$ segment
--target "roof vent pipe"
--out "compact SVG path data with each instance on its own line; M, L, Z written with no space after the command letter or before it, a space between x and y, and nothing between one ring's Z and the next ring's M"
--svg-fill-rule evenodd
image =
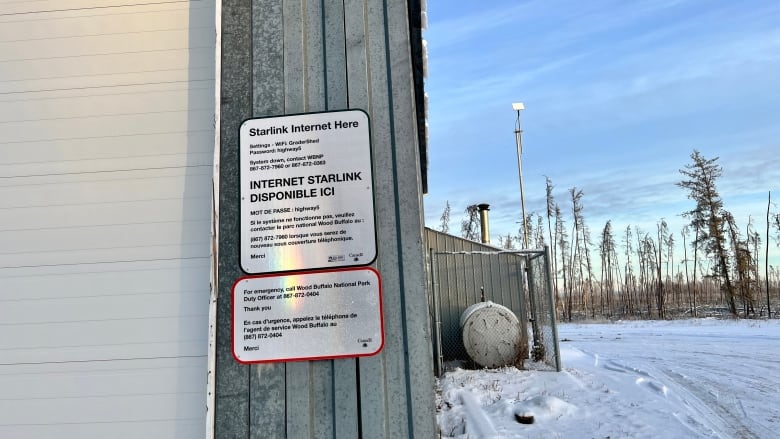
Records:
M480 217L481 242L485 244L490 244L489 227L489 221L488 217L489 205L484 203L477 206L479 211Z

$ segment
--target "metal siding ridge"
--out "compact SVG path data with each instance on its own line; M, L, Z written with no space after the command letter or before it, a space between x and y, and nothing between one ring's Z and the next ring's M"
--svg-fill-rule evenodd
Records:
M304 73L305 111L327 111L327 98L325 90L325 83L326 79L324 11L323 0L304 0L304 44L305 68ZM311 377L310 396L310 437L327 438L334 437L334 360L311 361L309 372Z
M431 340L427 320L425 295L421 293L425 286L422 237L423 223L421 207L422 198L419 156L417 145L416 119L412 67L410 55L410 34L407 3L399 1L385 1L386 13L386 41L389 61L388 83L392 105L394 168L396 187L396 230L399 249L402 325L402 333L404 337L403 370L397 371L405 381L406 405L396 413L390 412L391 419L405 422L406 434L410 437L434 437L435 431L433 392L434 382L432 373Z
M251 96L247 92L251 87L251 77L246 66L241 66L251 55L251 16L248 2L237 0L224 0L222 4L221 25L220 116L220 210L219 233L221 237L236 236L238 232L238 200L234 196L237 183L238 143L238 123L251 114L252 108ZM217 288L223 295L217 302L215 404L214 437L248 438L250 425L248 393L250 384L249 368L237 364L232 357L231 334L231 302L229 298L230 286L239 273L232 259L223 256L218 262L219 275ZM220 256L237 253L237 242L229 239L221 239L218 243Z
M387 173L389 149L389 114L393 109L387 105L385 96L370 93L370 89L375 82L384 83L383 79L373 76L378 72L382 72L385 61L383 49L376 57L369 44L374 42L370 32L383 33L384 25L370 26L371 12L369 2L357 0L345 0L345 45L347 63L348 107L365 109L370 115L372 140L375 189L386 190L394 185L391 174ZM360 437L387 438L388 408L386 365L387 359L395 349L396 339L390 335L398 333L393 324L393 309L392 298L398 293L394 275L389 269L397 259L387 249L388 241L396 236L386 225L387 217L395 215L388 205L388 196L375 194L376 230L378 242L376 267L382 275L384 319L386 339L383 351L375 357L358 359L359 407L359 418Z
M348 108L347 103L348 96L347 87L347 73L345 39L345 13L343 0L323 0L323 43L325 70L324 93L326 101L326 110L339 110Z
M252 68L251 74L252 117L270 116L283 114L285 109L285 78L284 40L285 24L283 15L285 8L283 0L260 0L252 2L251 19L251 51L248 57L242 60L243 63L251 62ZM249 437L259 439L285 437L286 431L285 363L250 365L251 372L247 397L249 406ZM240 231L236 230L234 236L238 236Z
M323 0L323 44L325 69L324 74L324 95L327 110L337 110L349 108L348 103L347 64L345 24L345 10L343 0ZM323 435L319 437L328 437L350 439L356 439L360 437L359 426L357 359L339 359L332 361L333 372L332 395L333 404L332 413L333 430L330 436Z
M309 34L306 25L307 18L305 8L306 0L283 0L284 94L285 101L284 114L293 114L302 113L309 110L306 106L307 98L307 79L308 61L307 56L308 42L306 38ZM311 397L314 378L311 373L311 362L306 361L286 362L285 373L286 390L285 394L286 404L286 437L294 439L303 439L311 436L313 414Z

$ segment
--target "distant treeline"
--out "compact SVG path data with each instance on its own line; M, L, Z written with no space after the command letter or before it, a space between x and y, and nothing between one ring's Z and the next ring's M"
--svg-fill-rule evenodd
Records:
M771 211L771 191L768 195L766 215L767 227L763 234L766 244L762 246L762 234L755 229L751 218L744 229L738 227L733 215L725 208L716 184L723 171L717 158L707 159L694 149L689 164L679 171L683 177L676 185L686 191L694 208L681 214L690 222L676 235L670 231L665 220L661 219L652 233L628 226L620 231L613 230L611 220L606 222L595 243L583 214L583 191L574 187L569 189L571 213L570 226L553 194L553 183L546 177L546 215L530 214L516 236L501 236L499 247L514 250L527 242L530 248L550 247L558 318L568 321L587 318L636 318L659 319L721 315L755 318L780 316L780 271L767 263L763 273L758 272L761 258L768 262L770 239L777 245L780 240L780 213ZM461 236L475 241L479 239L480 221L477 204L465 209L466 218L461 223ZM441 217L441 231L449 232L450 207L448 202ZM678 238L682 241L683 255L674 254Z

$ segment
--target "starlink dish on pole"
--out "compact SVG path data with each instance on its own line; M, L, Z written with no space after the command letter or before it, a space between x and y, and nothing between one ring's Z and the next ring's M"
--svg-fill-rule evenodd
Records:
M526 249L529 247L528 242L528 232L526 215L524 197L524 187L523 182L521 157L522 153L522 133L520 116L520 112L525 109L524 103L520 102L518 103L513 103L512 107L517 113L515 133L516 146L517 150L518 169L520 188L522 215L523 239L523 248Z

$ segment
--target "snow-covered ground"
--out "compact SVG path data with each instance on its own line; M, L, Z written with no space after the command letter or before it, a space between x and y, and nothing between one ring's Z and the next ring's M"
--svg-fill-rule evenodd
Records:
M480 371L456 369L445 374L439 381L438 421L443 437L464 439L501 438L780 438L780 321L731 321L705 319L678 321L630 321L602 324L560 324L559 328L564 372L506 369ZM531 415L534 424L520 424L516 417L528 422Z

